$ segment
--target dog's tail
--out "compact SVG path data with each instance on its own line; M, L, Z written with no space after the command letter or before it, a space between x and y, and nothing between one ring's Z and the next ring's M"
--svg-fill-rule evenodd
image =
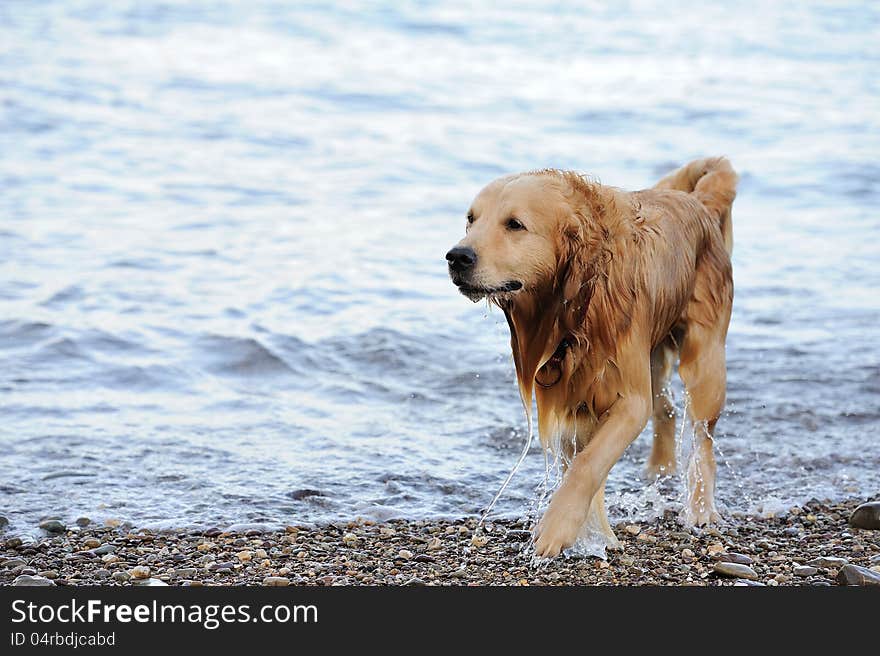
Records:
M732 253L733 241L731 210L736 194L736 188L738 177L728 160L722 156L692 161L661 179L654 187L661 189L671 189L693 194L719 221L727 252Z

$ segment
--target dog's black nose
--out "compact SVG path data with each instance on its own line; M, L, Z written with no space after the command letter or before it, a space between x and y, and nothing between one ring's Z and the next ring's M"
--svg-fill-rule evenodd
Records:
M476 254L473 249L466 247L455 247L446 254L446 258L451 269L458 272L462 272L473 267L477 258Z

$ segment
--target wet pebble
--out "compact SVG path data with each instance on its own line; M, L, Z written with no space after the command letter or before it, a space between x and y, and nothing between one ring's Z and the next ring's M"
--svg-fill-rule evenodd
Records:
M724 561L720 561L715 563L713 570L716 573L723 576L740 578L750 580L757 580L758 576L756 572L746 565Z
M821 556L822 557L815 558L807 562L807 565L814 567L825 569L838 569L847 564L847 560L845 558Z
M51 534L64 533L67 529L65 524L59 520L55 519L51 519L40 522L39 528Z
M836 581L841 585L854 586L880 586L880 573L876 573L869 569L851 564L847 564L839 570Z
M264 586L277 587L285 587L290 585L290 579L286 577L280 576L270 576L264 578L262 582Z
M151 570L150 567L144 566L139 565L134 567L127 572L131 578L140 580L149 578L151 574Z
M875 501L862 504L854 510L849 519L849 524L853 527L870 530L880 530L880 501Z
M488 539L485 535L479 534L475 534L472 538L471 543L473 547L480 548L484 546L488 543Z
M707 548L707 553L710 557L719 555L725 552L725 549L723 544L719 542L711 543Z
M56 585L54 581L44 577L24 574L19 576L13 581L12 586L48 587Z
M733 552L728 552L726 553L719 553L717 556L718 560L728 562L744 565L750 565L754 562L752 558L744 554Z

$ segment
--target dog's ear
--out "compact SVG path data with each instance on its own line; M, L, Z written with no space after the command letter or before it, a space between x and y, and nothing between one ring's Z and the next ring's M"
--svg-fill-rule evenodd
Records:
M557 293L563 306L558 315L559 329L587 348L613 353L621 337L630 329L636 300L636 283L639 260L628 261L625 266L615 262L615 253L621 253L629 237L624 225L638 215L635 207L595 191L581 206L575 206L569 221L564 222L560 239L560 256L557 275Z
M565 223L560 234L560 250L557 268L555 286L562 305L559 317L560 328L562 332L570 334L577 339L584 334L586 317L593 291L599 263L601 259L602 228L585 216L578 212Z

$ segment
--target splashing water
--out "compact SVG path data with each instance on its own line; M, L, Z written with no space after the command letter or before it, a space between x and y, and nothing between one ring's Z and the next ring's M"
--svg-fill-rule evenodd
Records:
M695 474L691 485L698 486L704 482L701 470L702 459L698 446L698 435L709 435L706 421L693 422L689 414L690 398L685 389L680 415L682 419L675 441L677 468L681 475L665 475L649 482L640 481L636 488L606 491L605 501L607 509L612 510L619 519L648 520L663 516L664 512L670 510L676 511L682 519L687 519L689 491L688 472L690 468ZM529 525L535 525L548 507L553 494L560 486L567 470L577 454L577 430L573 431L570 437L571 451L562 448L568 435L557 425L543 450L544 460L544 477L535 487L525 514ZM607 560L607 549L617 546L604 532L595 514L590 512L573 546L563 551L563 557L595 557ZM532 412L526 411L528 435L522 452L500 488L482 515L477 530L482 526L527 456L534 438ZM711 439L714 453L729 476L743 492L747 502L753 506L751 499L747 497L742 475L727 458L713 435ZM532 543L527 541L520 552L530 557L532 566L541 567L551 561L535 556ZM767 505L771 514L778 512L786 504L772 497Z
M533 441L533 423L531 409L526 407L526 413L528 433L522 452L496 494L481 516L474 535L478 535L487 517L502 495L527 456Z
M597 557L603 560L607 559L607 549L616 547L616 542L609 538L603 531L601 526L596 519L594 514L590 513L587 520L583 526L573 546L563 552L563 555L567 557Z
M716 461L723 463L727 475L739 492L739 497L747 509L754 505L753 497L747 489L742 472L736 467L734 467L729 458L722 449L717 438L717 428L716 433L713 437L713 447L716 454ZM719 508L723 507L716 494L716 502ZM768 498L773 500L773 497Z

